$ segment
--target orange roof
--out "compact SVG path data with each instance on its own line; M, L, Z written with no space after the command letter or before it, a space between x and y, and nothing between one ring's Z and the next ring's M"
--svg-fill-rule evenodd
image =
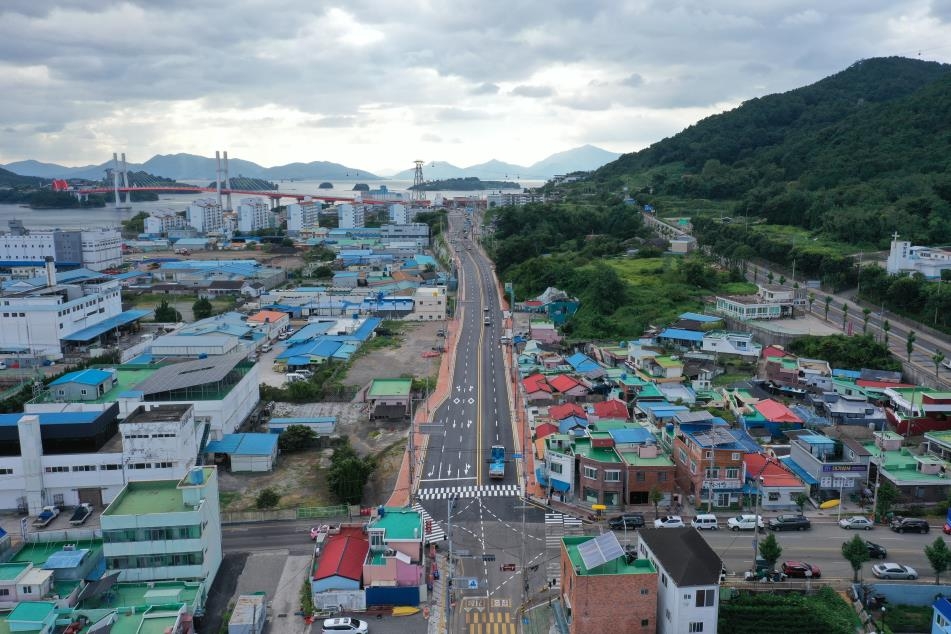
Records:
M571 416L576 416L580 418L587 419L587 415L584 409L576 403L566 403L559 405L553 406L549 408L549 417L553 420L562 420Z
M753 404L753 407L757 410L770 422L797 423L804 422L787 407L781 403L771 399L764 399Z
M534 431L536 436L538 440L544 439L548 435L558 432L558 427L551 423L543 423L536 426Z
M560 392L566 392L578 386L580 382L572 377L565 375L558 375L551 378L548 382L554 389Z
M271 323L275 323L287 317L286 313L275 311L262 310L249 317L248 321L252 322Z
M522 380L523 386L526 392L530 393L538 391L544 391L550 393L553 391L542 374L536 373Z
M762 475L764 487L794 487L803 485L802 481L780 464L772 460L766 465L767 457L762 454L746 453L744 457L747 475L755 477L758 473Z
M627 407L622 401L616 399L612 399L607 401L596 403L593 406L595 412L598 417L603 419L610 418L619 418L626 419L629 415Z

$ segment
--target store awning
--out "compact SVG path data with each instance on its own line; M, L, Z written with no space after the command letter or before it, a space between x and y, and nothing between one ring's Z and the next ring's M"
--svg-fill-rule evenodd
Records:
M553 490L561 492L566 492L570 490L571 486L570 484L553 478L549 479L544 472L544 468L540 467L536 469L536 477L539 483L544 487L552 488Z
M788 456L779 458L782 464L788 468L801 480L808 486L813 486L818 484L818 480L807 472Z

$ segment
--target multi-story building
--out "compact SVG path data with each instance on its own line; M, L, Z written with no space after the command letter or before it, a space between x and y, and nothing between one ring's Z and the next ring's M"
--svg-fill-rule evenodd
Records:
M217 471L213 466L191 468L182 479L129 482L103 512L100 519L107 570L119 572L119 581L198 580L210 583L214 580L222 559L221 536Z
M237 230L245 233L249 233L263 229L272 228L274 220L269 204L264 199L248 197L239 200L235 213L237 217Z
M407 209L405 205L396 203L388 206L388 217L391 222L396 225L405 225L408 221Z
M183 229L187 227L185 216L173 210L165 209L149 211L149 215L144 221L144 232L151 235L166 235L177 230Z
M643 529L638 532L639 540L637 554L656 568L657 591L656 612L653 631L659 634L708 633L717 633L719 601L719 582L722 569L722 560L695 528L677 528Z
M294 236L299 234L304 230L312 230L319 227L319 217L322 207L322 203L306 197L301 202L288 205L286 209L287 217L287 230L289 235Z
M793 317L795 307L803 307L806 303L806 293L804 288L798 288L768 284L760 284L758 291L755 295L732 296L716 296L716 311L733 318L743 321L758 319L772 319Z
M223 211L219 202L211 198L194 200L188 207L186 211L186 221L188 225L194 228L201 233L221 232L225 228Z
M783 463L799 476L810 488L810 495L824 499L838 498L840 492L847 494L863 490L868 480L871 453L862 445L850 438L835 439L815 433L804 432L796 435L791 441L789 455L783 459Z
M417 288L413 296L414 311L407 316L408 320L428 321L437 320L445 320L447 316L447 303L446 288L443 286L435 287L421 287Z
M605 561L604 557L586 561L585 544L597 538L593 536L566 536L561 539L561 595L570 634L602 634L606 632L623 632L627 634L650 634L657 632L658 570L649 559L625 553ZM606 533L602 537L614 534Z
M361 204L351 205L353 204L344 203L336 206L338 217L338 228L342 229L363 227L365 223L365 207Z
M428 225L424 223L415 223L397 222L395 221L391 224L385 224L380 227L380 240L384 245L391 246L395 244L412 244L416 249L417 253L430 246L430 230Z
M886 265L886 270L890 275L920 273L929 279L940 279L943 270L951 269L951 251L920 246L912 246L911 242L899 240L896 232L890 246L890 251Z
M702 500L711 500L714 507L729 507L740 502L743 494L744 472L744 453L759 451L757 444L743 431L710 424L682 424L675 430L672 445L672 452L675 465L677 482L681 490Z
M50 256L57 265L64 266L84 267L96 271L100 271L120 265L122 261L120 234L114 230L27 230L19 220L10 220L10 232L0 234L0 259L9 262L43 262Z

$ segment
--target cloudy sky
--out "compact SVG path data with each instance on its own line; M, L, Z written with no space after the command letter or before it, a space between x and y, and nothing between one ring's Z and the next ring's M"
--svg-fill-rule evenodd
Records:
M69 165L99 163L124 150L130 161L141 162L158 153L188 152L212 157L216 149L268 166L297 161L327 160L383 174L412 167L413 160L444 160L463 167L494 158L526 166L551 154L588 143L616 152L636 151L706 116L734 107L746 99L811 83L866 57L898 55L951 63L951 0L839 0L819 2L783 0L547 0L543 1L373 0L129 0L1 0L0 21L0 164L29 158Z

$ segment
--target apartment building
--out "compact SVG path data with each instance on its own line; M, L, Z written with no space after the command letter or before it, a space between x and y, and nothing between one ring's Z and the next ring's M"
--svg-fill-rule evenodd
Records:
M237 229L244 233L249 233L273 227L274 223L274 215L268 202L261 198L248 197L239 200L238 204L235 211L237 220Z
M222 232L225 227L223 210L220 204L214 199L210 198L194 200L186 209L186 223L201 233Z

